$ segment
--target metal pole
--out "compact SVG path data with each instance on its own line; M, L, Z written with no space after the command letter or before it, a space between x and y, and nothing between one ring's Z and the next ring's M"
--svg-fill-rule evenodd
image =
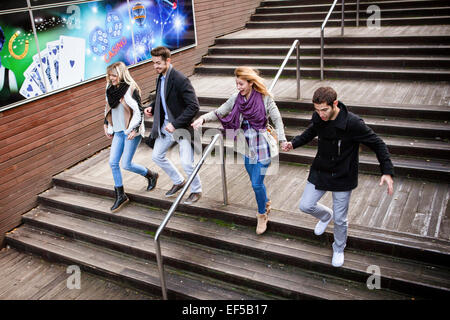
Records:
M320 59L320 73L321 81L323 81L324 77L324 41L324 30L322 27L321 32L321 42Z
M160 275L161 291L162 289L163 300L168 300L167 294L166 283L165 275L161 252L159 238L157 240L155 237L155 245L156 251L157 263Z
M357 4L356 15L356 27L359 27L359 6L360 2L361 1L357 0Z
M223 195L224 205L227 205L228 203L227 188L226 178L225 161L226 160L225 157L224 140L223 136L220 136L221 159L222 161L221 173L222 177L222 183Z
M161 287L162 291L163 299L166 300L168 299L167 294L166 282L162 256L161 251L159 237L171 217L175 211L179 203L194 179L204 162L206 157L211 151L214 145L217 141L217 139L222 138L222 142L221 145L223 154L224 154L223 149L223 138L221 134L216 134L207 148L205 152L200 160L189 177L187 182L182 189L180 193L170 208L163 221L157 230L155 236L154 240L155 244L157 263L160 276ZM226 187L226 183L223 183L224 189L224 199L225 205L228 200ZM225 178L224 164L223 163L222 174L222 178Z
M344 34L344 12L345 0L342 0L342 6L341 21L341 36L345 35Z
M298 41L296 48L296 62L297 70L296 68L297 86L297 100L301 99L300 98L300 58L299 47L300 45Z

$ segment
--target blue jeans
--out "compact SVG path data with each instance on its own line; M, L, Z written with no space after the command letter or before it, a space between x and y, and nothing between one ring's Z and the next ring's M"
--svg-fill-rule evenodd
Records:
M321 190L317 190L314 185L308 181L300 201L299 209L304 212L307 213L324 222L328 220L333 213L334 225L334 236L333 251L339 252L343 252L346 245L348 224L347 219L348 208L351 194L351 190L342 192L332 192L333 204L333 210L319 203L318 202L327 191Z
M248 158L244 156L245 166L250 178L258 207L258 213L263 214L266 212L266 204L268 200L266 190L264 183L265 174L270 164L270 159L266 161L262 162L257 161L256 163Z
M152 154L152 160L162 169L166 172L174 184L180 184L185 180L183 176L172 162L172 161L165 156L168 150L175 142L173 134L166 131L165 128L167 121L165 121L161 129L161 134L155 141ZM190 176L194 170L194 151L189 140L187 139L182 139L178 141L179 147L179 153L182 167L187 176ZM197 193L202 192L201 181L198 172L191 184L191 193Z
M131 140L127 140L127 135L124 134L124 130L119 132L115 132L112 141L110 152L109 164L111 168L115 186L119 187L123 186L122 176L119 163L122 157L122 165L123 169L145 176L149 170L143 166L132 162L133 157L139 144L141 140L141 136L140 135Z

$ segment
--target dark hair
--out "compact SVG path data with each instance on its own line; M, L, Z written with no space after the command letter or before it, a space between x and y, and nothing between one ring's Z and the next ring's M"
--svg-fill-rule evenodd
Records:
M168 61L166 60L171 57L171 54L169 49L163 46L159 46L151 50L151 55L154 56L160 56L164 61Z
M332 107L333 106L333 102L337 100L337 94L335 90L333 88L329 87L319 87L314 93L313 98L312 100L314 104L320 104L325 103L330 106Z

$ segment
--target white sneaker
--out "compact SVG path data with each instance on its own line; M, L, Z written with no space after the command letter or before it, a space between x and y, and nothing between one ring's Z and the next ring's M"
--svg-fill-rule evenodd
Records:
M344 253L342 252L333 252L332 263L333 266L336 267L341 267L343 265L344 261Z
M323 222L320 220L319 221L316 225L314 231L315 235L319 235L318 236L323 234L327 226L332 219L333 215L331 214L329 219L327 221Z

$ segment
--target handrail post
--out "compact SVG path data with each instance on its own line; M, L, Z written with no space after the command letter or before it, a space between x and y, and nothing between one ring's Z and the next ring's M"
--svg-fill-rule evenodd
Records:
M225 155L224 140L223 136L220 136L220 142L221 158L222 164L221 169L222 183L223 195L224 205L228 205L228 196L226 179L225 160L226 162Z
M161 256L161 251L159 237L157 239L155 236L155 243L156 253L157 263L160 275L160 281L163 299L164 300L168 300L167 293L166 282L162 255Z
M320 44L321 42L320 55L320 76L322 82L324 79L324 30L325 29L321 28L321 39Z
M300 43L298 39L296 39L292 44L285 58L276 75L272 81L268 89L269 92L273 92L272 91L286 65L289 60L289 59L293 52L293 50L297 48L297 55L296 53L297 59L297 68L296 73L298 85L298 87L297 91L299 91L300 73L299 58L299 49ZM299 97L299 92L297 93Z
M299 46L299 42L297 42L296 51L296 72L297 90L297 100L301 99L300 98L300 57Z
M184 186L174 202L170 208L163 221L157 230L154 238L156 257L160 278L161 287L163 299L166 300L168 299L167 292L166 281L163 262L163 258L161 253L160 240L159 238L163 230L167 224L172 215L175 211L179 203L194 179L204 162L206 157L209 155L213 147L219 138L221 139L220 146L221 146L222 154L221 161L222 159L222 179L226 179L225 170L225 164L224 157L225 157L223 136L220 134L216 134L212 139L211 143L208 146L202 157L195 167L193 171L189 177L187 182ZM224 202L225 206L228 202L227 189L226 181L223 181L222 185L223 187Z
M341 20L341 36L345 35L344 34L344 14L345 0L342 0L342 5Z
M356 16L356 27L359 27L359 16L360 2L361 1L357 0Z

